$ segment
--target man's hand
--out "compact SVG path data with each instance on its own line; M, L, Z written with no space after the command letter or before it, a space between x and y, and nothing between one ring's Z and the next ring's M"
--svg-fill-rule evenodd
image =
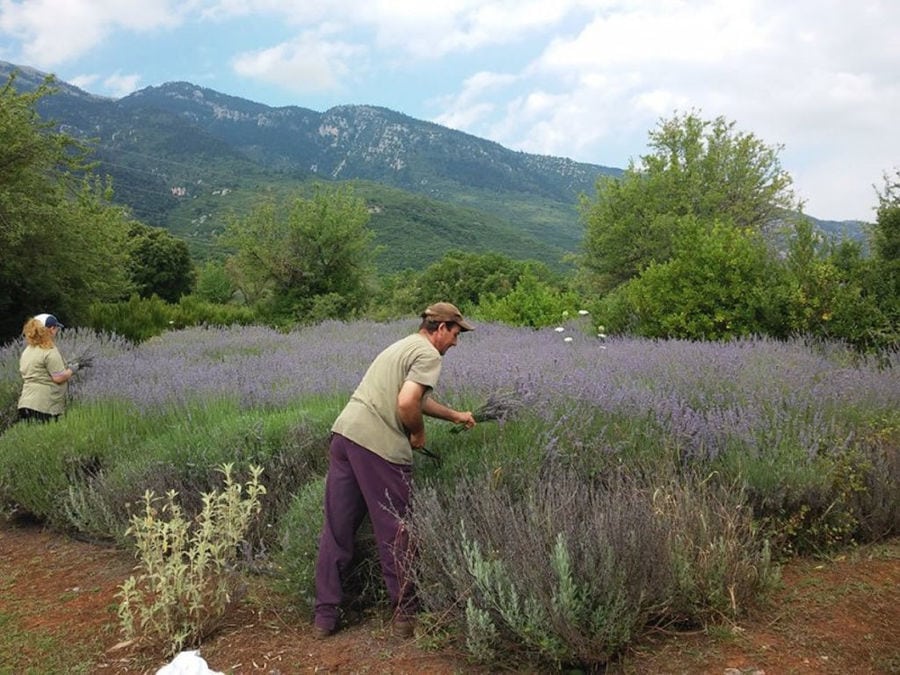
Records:
M410 433L409 438L410 446L415 450L421 449L425 447L426 438L425 431L424 430L414 433Z
M461 412L458 412L452 421L458 425L463 425L465 429L470 429L476 425L476 419L471 411L465 411Z

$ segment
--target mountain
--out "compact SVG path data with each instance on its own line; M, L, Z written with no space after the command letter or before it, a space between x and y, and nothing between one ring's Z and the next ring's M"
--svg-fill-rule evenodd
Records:
M180 81L149 87L117 100L92 95L72 85L56 81L57 93L39 101L39 113L68 134L93 142L101 172L112 176L116 200L131 207L136 216L148 224L165 227L188 240L198 258L215 254L215 237L231 218L248 212L260 199L280 199L309 192L322 183L350 182L369 205L375 240L382 252L377 262L382 271L423 267L453 248L478 252L499 251L518 259L532 258L561 269L565 256L578 250L583 231L576 205L581 194L592 195L598 176L622 174L620 169L510 150L496 143L380 107L347 104L319 112L296 106L271 107ZM31 68L0 62L0 78L16 71L18 89L36 88L47 75Z
M111 175L117 201L127 204L142 221L167 228L191 242L194 252L203 256L231 216L247 212L258 200L308 192L317 184L350 181L370 206L375 240L383 252L378 263L384 270L423 266L453 248L477 251L499 250L517 258L535 258L560 269L564 257L577 249L582 233L577 208L579 195L592 192L597 176L620 174L618 169L508 150L496 143L382 108L370 106L338 106L322 113L295 106L274 108L179 81L147 88L117 100L92 95L72 85L56 81L56 93L39 101L39 113L66 133L93 142L101 172ZM0 62L0 77L16 71L18 89L34 89L46 75L31 68Z
M166 111L222 140L258 162L274 168L310 171L334 179L367 179L441 198L452 196L455 190L477 188L503 193L518 192L555 200L568 200L580 192L591 189L598 175L621 173L615 169L508 150L498 144L379 107L359 105L338 106L321 113L298 107L273 108L181 82L143 89L120 100L122 109L156 109Z

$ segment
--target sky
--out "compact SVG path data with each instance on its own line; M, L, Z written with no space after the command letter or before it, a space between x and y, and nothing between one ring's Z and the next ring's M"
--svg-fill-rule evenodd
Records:
M895 176L900 164L900 5L899 0L0 0L0 60L37 68L96 95L118 98L148 86L182 80L273 107L295 105L321 112L340 104L377 105L494 141L511 149L621 168L647 154L649 134L664 119L692 112L709 121L721 116L779 151L778 159L791 176L806 213L820 219L873 221L885 174Z

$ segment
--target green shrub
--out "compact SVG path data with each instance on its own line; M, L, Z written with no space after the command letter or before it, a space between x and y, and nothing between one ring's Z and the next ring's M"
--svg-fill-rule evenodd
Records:
M135 342L141 342L161 333L170 328L174 323L170 305L155 295L149 298L143 298L136 294L130 297L128 301L118 302L92 303L88 310L88 322L94 329L115 333Z
M279 571L279 582L285 590L312 609L315 596L315 567L319 541L324 515L323 509L325 480L321 477L310 481L297 492L279 524L280 546L275 555Z
M114 437L100 446L104 449L103 471L85 480L72 480L64 497L65 523L85 535L100 539L121 540L129 521L128 504L138 501L146 490L161 494L174 490L179 493L181 508L192 518L202 507L203 495L218 483L217 466L227 462L233 465L237 473L246 472L251 465L259 466L268 491L260 498L262 511L260 518L255 519L247 536L250 548L248 554L258 555L277 546L277 523L290 504L292 495L311 478L323 473L326 466L327 426L306 416L303 410L294 407L275 411L239 411L233 402L195 404L182 411L173 411L159 419L152 433L134 441L130 452L123 452Z
M242 325L251 325L258 321L258 317L250 307L232 304L223 304L206 301L195 295L188 295L181 298L172 308L172 321L177 328L202 325L217 326Z
M562 291L548 283L540 280L532 272L524 272L511 292L502 296L490 294L483 296L473 314L482 320L503 322L511 325L537 328L558 325L565 312L579 308L579 300L577 295L569 291Z
M814 458L793 456L789 451L773 452L763 457L751 457L738 452L728 453L716 464L724 473L743 483L758 527L772 543L773 553L782 559L799 554L823 554L841 547L875 539L897 530L900 525L900 509L895 498L900 481L900 462L894 453L862 446L831 453L825 452Z
M145 493L142 502L143 512L133 515L127 535L133 537L139 561L139 575L130 577L123 585L118 596L122 600L117 610L126 639L165 644L170 655L187 645L195 645L217 625L241 593L241 578L236 565L239 544L243 541L251 521L261 510L259 499L266 491L259 481L260 467L251 468L252 477L244 486L234 482L231 465L226 464L219 469L224 476L224 490L204 494L202 510L193 521L186 518L176 499L177 493L171 490L161 499L150 490Z
M129 405L111 403L102 407L73 407L59 421L50 424L18 423L3 433L0 455L0 488L6 501L16 504L20 510L61 529L71 529L66 507L70 486L93 482L114 462L123 461L140 447L144 439L158 429L160 417L149 414L141 415Z
M279 571L279 586L312 610L315 599L315 568L324 515L323 507L324 501L325 479L319 478L311 481L298 491L291 505L280 522L279 529L281 545L275 557ZM343 588L346 601L341 608L343 623L351 623L357 619L359 614L370 608L387 605L387 595L381 573L376 544L370 521L367 516L357 532L353 559L342 577Z
M325 470L331 406L313 401L304 409L295 406L271 411L255 410L241 411L234 401L210 401L187 403L181 408L162 411L138 410L133 406L109 401L72 407L60 421L48 425L16 424L0 440L0 499L60 529L71 530L93 539L122 541L129 522L128 505L139 501L146 489L162 495L171 490L179 491L181 508L192 518L202 507L202 494L218 485L218 465L232 462L237 473L245 473L250 465L262 466L262 478L271 489L261 498L263 513L247 535L255 555L276 546L276 525L297 489Z
M136 342L141 342L171 329L202 325L251 325L259 319L250 307L230 304L218 304L206 301L195 295L184 296L176 303L168 303L155 295L147 299L133 294L127 301L111 303L94 303L89 307L88 322L94 329L114 333Z
M208 261L198 269L195 295L205 302L220 304L228 303L234 296L236 289L223 263L216 261Z

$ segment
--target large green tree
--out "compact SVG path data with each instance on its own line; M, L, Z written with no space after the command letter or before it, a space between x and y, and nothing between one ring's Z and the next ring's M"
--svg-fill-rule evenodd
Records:
M880 264L885 283L885 290L893 299L896 303L900 298L900 168L891 176L886 174L884 178L885 184L884 189L878 193L879 204L877 210L877 217L872 236L873 252Z
M133 222L130 233L130 250L129 273L138 293L142 297L149 298L155 295L168 302L174 303L192 291L196 277L187 243L182 239L176 237L164 229Z
M891 176L886 173L884 190L878 193L879 202L876 222L872 235L872 245L875 261L872 267L873 277L870 285L879 307L885 318L884 324L878 335L878 342L895 347L900 343L900 168Z
M110 186L92 174L86 146L54 130L53 125L40 119L35 104L43 97L52 94L52 80L47 81L34 92L17 93L12 75L0 90L0 339L16 336L27 316L44 311L55 312L65 323L76 324L83 319L91 302L115 300L127 296L131 286L127 273L129 218L121 208L112 204Z
M371 231L367 226L369 214L364 202L347 187L336 189L318 189L312 198L297 198L284 207L271 203L261 204L246 217L233 220L227 227L223 241L235 251L228 265L236 285L247 301L257 306L262 314L275 321L314 321L326 318L351 316L360 313L368 303L372 270Z
M613 332L630 332L648 337L714 340L757 334L766 334L784 337L790 331L787 315L789 292L785 276L759 233L715 222L709 223L688 215L682 221L673 242L673 255L664 262L651 262L638 276L622 285L604 299L599 314Z
M674 242L686 217L752 231L761 231L785 213L801 208L791 189L792 177L781 167L778 157L780 147L767 145L752 134L738 131L733 123L721 117L711 121L702 119L694 112L662 120L648 136L651 153L642 157L640 163L631 162L620 178L600 178L594 199L584 198L581 205L586 228L581 265L589 290L603 293L636 276L652 263L663 264L672 257Z
M790 299L787 314L792 332L843 340L866 349L873 330L883 323L883 317L867 287L872 261L863 257L860 244L852 240L836 242L822 236L807 218L797 222L788 240L787 253L781 264L785 271L790 291Z

